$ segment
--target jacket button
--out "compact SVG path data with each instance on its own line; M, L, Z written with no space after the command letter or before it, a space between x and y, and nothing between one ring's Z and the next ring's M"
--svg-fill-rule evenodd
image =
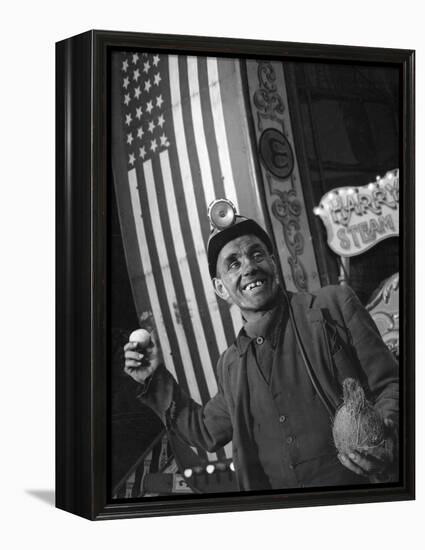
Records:
M257 344L261 345L262 343L263 345L264 339L262 336L260 336L256 338L256 340Z
M285 415L281 415L279 418L279 420L282 424L283 423L286 421L286 417Z
M293 443L294 439L294 437L292 436L288 436L286 440L288 444L289 444Z

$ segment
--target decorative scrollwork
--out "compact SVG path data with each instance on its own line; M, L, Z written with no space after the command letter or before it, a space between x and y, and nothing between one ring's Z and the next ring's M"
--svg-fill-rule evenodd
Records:
M302 211L302 206L293 189L285 191L274 190L272 194L278 197L272 204L271 209L273 215L282 225L283 232L285 243L290 254L288 261L295 286L300 291L308 291L308 279L307 274L300 257L304 250L304 237L301 231L301 227L299 219Z
M289 253L288 262L295 287L300 291L308 291L308 278L306 270L301 259L305 246L304 237L302 233L300 220L303 209L303 205L296 192L294 182L294 174L295 158L284 121L285 106L282 95L278 91L277 77L273 63L266 61L258 61L257 71L258 81L258 86L253 95L253 103L257 111L257 125L260 136L258 145L260 158L265 169L265 175L268 182L270 194L277 197L270 205L272 215L281 223L286 247ZM292 186L289 190L278 190L272 181L284 180ZM273 122L265 123L266 119Z
M384 285L382 292L383 299L385 303L389 303L391 296L391 294L399 289L399 273L397 273L391 278L390 279L386 285Z
M270 62L265 62L261 61L258 65L258 78L261 86L266 90L270 92L277 92L276 79L276 75L273 67Z
M308 291L308 280L306 271L301 261L298 256L292 257L292 256L288 258L288 262L291 268L291 272L294 282L296 286L299 291L304 291L304 292Z
M255 92L253 98L254 104L258 110L257 115L258 128L261 132L263 129L263 119L268 119L278 121L283 125L283 121L282 116L285 109L283 100L277 91L276 80L276 76L272 63L260 61L258 65L258 76L260 87Z
M399 354L399 326L400 322L399 305L399 274L396 273L384 281L383 281L374 294L366 307L375 323L384 341L390 350L391 350L397 358Z
M284 180L288 178L292 174L294 167L294 157L292 149L288 139L279 131L274 128L268 128L262 132L259 142L259 150L260 158L267 169L277 178Z

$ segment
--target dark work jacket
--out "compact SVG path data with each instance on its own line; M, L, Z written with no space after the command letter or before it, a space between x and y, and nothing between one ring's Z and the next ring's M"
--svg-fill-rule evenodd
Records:
M342 402L341 382L348 377L356 378L361 382L369 398L384 417L398 422L398 384L397 363L385 345L373 321L351 289L341 286L328 286L313 294L303 293L295 294L287 293L293 315L292 319L301 338L304 349L327 401L336 409ZM233 458L240 490L256 490L270 488L259 460L253 436L246 367L246 356L239 353L237 345L233 343L221 356L217 364L218 392L203 408L197 404L182 391L172 376L163 366L159 367L139 395L139 399L154 410L169 429L176 432L190 444L212 452L232 440L233 446Z

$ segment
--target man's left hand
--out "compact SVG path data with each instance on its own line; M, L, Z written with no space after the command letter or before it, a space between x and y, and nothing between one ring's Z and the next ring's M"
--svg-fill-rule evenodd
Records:
M368 477L371 482L377 482L385 480L388 476L389 472L393 469L394 463L394 453L383 454L381 453L374 453L374 449L368 449L363 451L354 451L348 454L339 453L338 457L341 463L350 470L359 475ZM384 419L388 434L386 439L393 439L392 444L396 447L395 434L395 424L389 419Z

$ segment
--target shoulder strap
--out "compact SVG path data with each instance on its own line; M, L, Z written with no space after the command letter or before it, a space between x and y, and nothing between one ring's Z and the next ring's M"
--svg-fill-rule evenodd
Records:
M286 292L284 293L287 303L289 312L289 316L294 332L297 344L307 373L315 390L332 419L335 414L335 409L332 403L330 402L322 388L320 382L313 369L304 348L298 329L290 301Z

